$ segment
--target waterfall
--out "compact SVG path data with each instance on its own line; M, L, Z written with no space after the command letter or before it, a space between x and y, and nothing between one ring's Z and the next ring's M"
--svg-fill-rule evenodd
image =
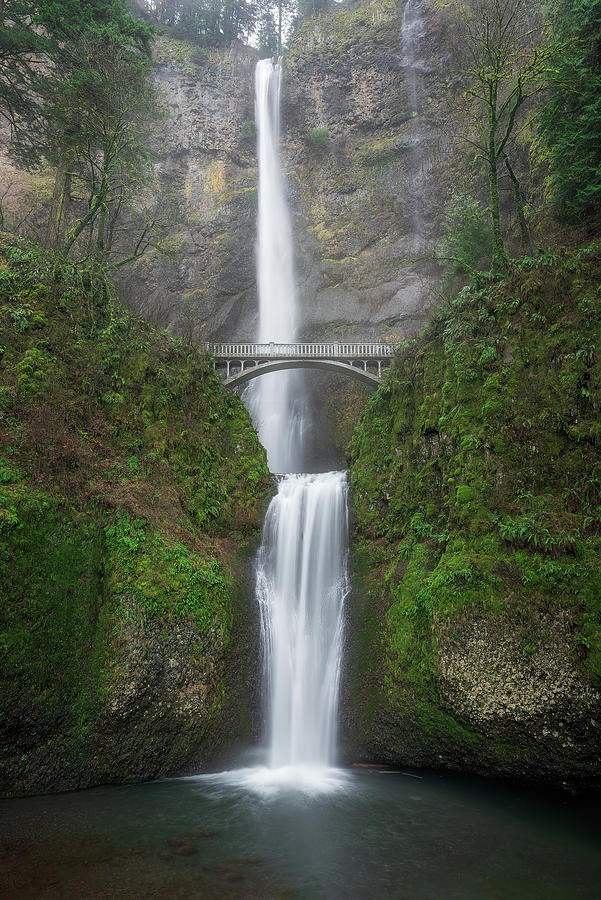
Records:
M290 765L329 766L333 761L342 638L343 602L347 592L347 486L345 473L336 472L314 475L293 475L283 478L267 512L257 570L257 593L260 605L270 728L270 766L274 768Z
M424 157L426 138L421 114L423 84L421 77L418 73L420 62L419 51L424 29L421 11L421 0L405 0L402 17L401 32L401 60L406 87L408 104L413 118L408 131L410 137L409 154L410 163L406 187L406 198L411 211L415 248L418 253L424 239L423 196L423 180L427 172L428 161Z
M345 473L300 474L305 463L303 436L307 423L303 374L284 371L259 377L243 394L268 455L270 470L280 473L277 493L267 511L257 563L257 598L260 605L269 769L260 771L259 781L269 783L318 782L319 790L331 785L335 747L335 734L342 640L343 605L347 590L347 482ZM259 341L292 342L297 336L298 314L294 280L292 232L279 154L281 63L264 60L256 65L255 102L258 137L259 181L257 238L257 281L259 304Z
M258 341L262 342L293 342L297 336L297 307L294 276L292 232L279 154L281 63L269 60L258 61L255 76L255 113L258 136L259 179L256 256L259 309ZM257 426L262 444L266 447L271 472L301 472L303 459L303 436L307 423L304 383L301 373L292 371L263 376L246 389L244 399Z
M401 61L407 86L410 109L414 117L418 113L418 54L419 44L423 34L423 26L420 8L420 0L405 0L402 17L401 31L402 49ZM419 90L421 90L421 84L419 84Z

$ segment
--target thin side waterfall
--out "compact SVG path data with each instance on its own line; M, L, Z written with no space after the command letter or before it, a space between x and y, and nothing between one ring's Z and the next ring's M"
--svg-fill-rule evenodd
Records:
M263 342L293 342L297 335L297 307L294 276L292 232L279 153L281 64L270 60L258 61L255 76L255 111L258 139L259 182L256 255L259 310L258 341ZM243 397L257 426L261 441L266 448L270 470L279 473L303 471L303 436L307 423L304 383L301 372L281 372L262 377L249 385Z
M412 143L408 150L411 161L407 187L416 244L418 246L423 238L424 226L422 207L422 181L427 163L423 158L424 148L424 136L420 110L422 103L422 77L418 74L420 44L424 29L421 12L421 0L405 0L401 26L401 57L409 107L413 117L410 131Z

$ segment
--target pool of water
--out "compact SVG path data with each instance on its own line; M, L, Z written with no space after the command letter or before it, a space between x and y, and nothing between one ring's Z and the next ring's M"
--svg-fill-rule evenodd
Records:
M469 900L473 898L544 900L600 897L601 874L601 824L596 805L478 782L429 774L365 767L317 774L306 770L273 778L268 770L260 769L0 802L0 892L3 898L229 898L398 898L402 900Z

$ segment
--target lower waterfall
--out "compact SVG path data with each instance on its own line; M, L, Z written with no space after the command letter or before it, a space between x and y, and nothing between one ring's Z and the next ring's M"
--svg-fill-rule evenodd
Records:
M348 591L347 560L348 525L346 476L341 471L314 475L287 475L280 480L278 492L267 512L257 567L257 593L261 614L261 629L268 719L269 765L273 768L298 765L327 767L333 764L338 692L341 660L344 599Z

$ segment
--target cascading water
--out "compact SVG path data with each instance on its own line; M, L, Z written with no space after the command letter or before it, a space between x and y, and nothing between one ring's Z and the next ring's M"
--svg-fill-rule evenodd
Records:
M262 60L257 64L255 76L255 112L258 135L259 178L257 232L257 284L259 304L259 321L258 338L260 342L293 342L297 335L297 309L294 277L292 233L279 154L281 65L270 60ZM251 384L245 393L244 399L257 426L262 444L266 447L271 471L280 473L301 471L303 459L303 436L307 421L304 384L301 372L284 372L264 376Z
M267 513L258 564L257 591L261 612L262 636L265 655L265 675L269 698L270 744L270 764L272 768L302 765L329 766L333 760L341 650L343 601L347 591L347 521L346 478L343 472L314 475L291 475L283 479Z
M421 0L405 0L403 10L401 32L401 60L407 91L407 98L412 119L409 130L410 140L408 147L408 154L411 162L408 175L407 192L413 227L415 247L417 251L424 237L424 225L422 209L423 197L423 180L426 173L428 162L424 157L425 136L420 111L422 103L422 79L419 73L419 50L424 28L422 19Z
M345 473L333 472L315 475L289 474L280 476L278 492L267 511L257 568L257 596L260 603L268 727L270 780L305 781L308 770L313 785L317 771L320 788L332 782L323 773L333 764L342 636L343 601L347 591L347 485ZM259 196L257 239L257 280L259 299L259 341L292 342L297 334L297 307L294 283L292 234L280 163L279 134L280 64L265 59L257 64L255 105L258 132ZM300 372L281 372L259 378L243 396L258 427L272 472L302 472L304 461L303 435L307 424L304 383Z

